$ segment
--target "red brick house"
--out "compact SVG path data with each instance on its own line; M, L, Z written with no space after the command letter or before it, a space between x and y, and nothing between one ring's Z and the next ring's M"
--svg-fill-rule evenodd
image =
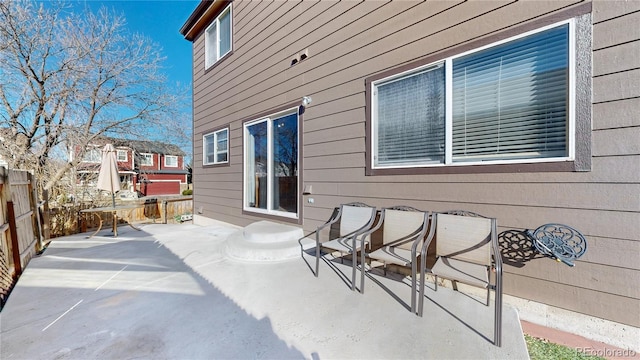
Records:
M187 182L187 172L184 165L184 152L176 145L155 141L118 139L110 138L100 138L87 148L83 155L83 160L76 168L76 175L77 183L91 185L95 180L101 160L101 150L105 144L110 143L115 147L122 190L139 193L143 196L166 195L179 194ZM71 155L72 157L80 151L75 147Z

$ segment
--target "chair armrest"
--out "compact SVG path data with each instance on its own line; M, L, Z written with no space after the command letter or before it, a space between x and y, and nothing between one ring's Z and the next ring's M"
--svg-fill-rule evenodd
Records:
M421 250L421 254L422 262L423 260L426 265L426 253L429 246L431 242L435 236L435 231L436 227L437 217L435 213L433 213L431 217L431 219L429 229L429 233L426 240L424 242Z
M421 239L424 239L425 234L426 234L429 223L429 217L430 211L426 211L424 217L423 224L421 230L414 241L413 240L412 251L412 256L415 260L418 244L419 244Z
M502 273L502 258L500 250L498 245L497 238L497 229L496 220L492 218L492 231L491 246L493 254L494 264L493 263L497 275Z
M380 218L379 219L377 223L372 227L370 227L359 234L361 236L361 240L363 243L363 248L364 250L367 243L370 247L371 242L367 239L372 233L376 231L382 226L384 219L384 212L381 212ZM375 221L375 214L373 220ZM355 242L355 237L354 240Z

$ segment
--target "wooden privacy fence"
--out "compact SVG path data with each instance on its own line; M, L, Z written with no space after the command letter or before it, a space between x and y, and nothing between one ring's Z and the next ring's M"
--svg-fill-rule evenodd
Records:
M138 207L134 209L121 211L118 216L123 217L128 221L132 223L175 223L179 221L181 215L192 214L192 210L193 204L192 197L177 197L161 199L149 198L126 202L127 205L137 205ZM90 213L81 213L82 210L94 207L93 205L85 204L53 208L48 211L50 237L52 238L85 232L98 228L99 222L98 217ZM103 221L103 229L109 229L112 224L112 217L105 214L100 214Z
M35 178L29 171L11 170L0 166L0 305L2 305L13 285L30 259L42 248L40 223L36 190L34 188Z
M39 204L35 187L35 177L28 171L8 169L0 166L0 310L16 281L31 258L44 249L44 242L51 238L85 232L98 227L98 219L94 216L79 212L95 205L75 205L49 209L47 200ZM127 205L137 205L137 207L122 214L130 223L160 222L165 224L178 222L192 214L193 202L191 197L180 196L173 198L149 198L126 202ZM113 218L109 216L101 216L105 221L102 228L109 229Z

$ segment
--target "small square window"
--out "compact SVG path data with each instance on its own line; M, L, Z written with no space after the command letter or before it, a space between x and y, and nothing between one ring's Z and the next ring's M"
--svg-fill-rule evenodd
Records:
M153 161L153 154L147 153L141 153L140 160L141 158L140 164L144 166L153 166L154 162Z
M211 133L205 134L203 137L203 165L213 165L217 164L228 163L228 154L229 150L228 137L228 127Z
M165 167L178 167L178 157L176 156L167 155L164 157Z
M128 159L127 150L117 150L117 161L121 162L125 162L129 160Z

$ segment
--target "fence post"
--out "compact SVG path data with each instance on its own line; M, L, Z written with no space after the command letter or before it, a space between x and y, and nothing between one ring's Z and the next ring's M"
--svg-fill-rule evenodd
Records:
M20 255L20 250L18 240L18 238L14 205L12 200L7 200L7 210L11 241L12 252L14 264L15 274L15 278L17 278L21 275L22 271L22 267Z
M49 207L48 198L49 198L48 194L48 190L44 189L43 192L43 200L44 204L43 211L43 230L44 240L49 240L50 238L50 220Z
M37 238L36 252L40 252L44 249L42 238L42 230L40 214L40 207L38 203L37 191L37 187L35 185L35 176L30 171L27 175L29 182L28 188L29 196L30 206L33 212L32 222L33 230L34 234Z
M167 200L163 200L162 204L163 208L163 224L167 224L167 215L168 211L167 207L168 203Z

